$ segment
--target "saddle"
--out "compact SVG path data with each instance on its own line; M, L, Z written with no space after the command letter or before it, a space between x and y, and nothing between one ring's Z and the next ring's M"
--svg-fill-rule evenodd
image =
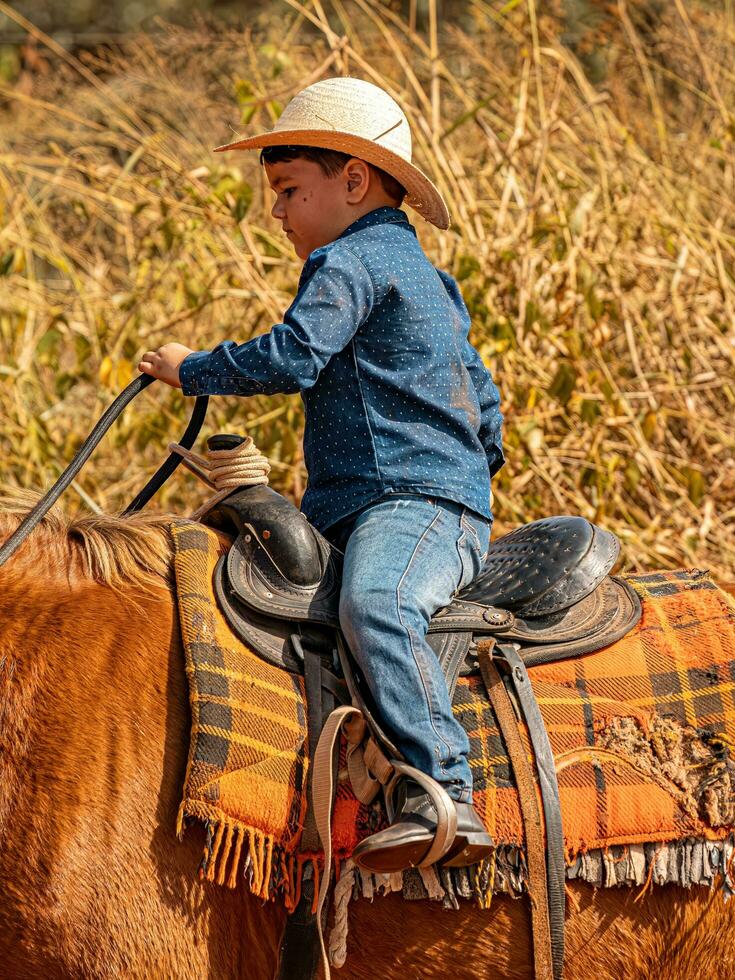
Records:
M559 516L533 521L492 542L481 574L431 619L428 639L439 660L452 694L458 676L478 672L477 643L480 638L495 637L499 642L515 644L526 667L581 655L616 641L637 623L641 609L636 593L623 581L608 575L620 552L616 537L579 516ZM287 500L266 485L235 491L206 515L205 523L237 535L228 553L221 558L215 572L215 593L232 631L266 660L291 672L304 674L304 648L331 652L335 647L335 631L339 631L339 596L343 555Z

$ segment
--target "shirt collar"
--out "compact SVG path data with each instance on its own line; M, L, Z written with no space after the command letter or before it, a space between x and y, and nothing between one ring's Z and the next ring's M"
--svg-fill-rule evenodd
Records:
M355 232L382 223L399 224L410 230L416 236L415 230L408 220L407 216L404 211L388 206L381 206L363 215L348 226L335 240L335 242Z

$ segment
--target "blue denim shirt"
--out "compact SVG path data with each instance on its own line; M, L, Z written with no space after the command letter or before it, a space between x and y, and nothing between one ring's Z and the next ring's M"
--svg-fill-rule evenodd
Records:
M468 341L470 318L454 278L430 264L404 211L382 206L357 219L337 239L311 252L303 267L296 297L282 320L267 333L240 345L226 340L209 352L193 352L181 364L180 375L184 395L300 392L305 406L304 454L309 481L300 508L322 530L387 494L413 493L453 500L490 519L490 477L504 464L498 390L478 354Z

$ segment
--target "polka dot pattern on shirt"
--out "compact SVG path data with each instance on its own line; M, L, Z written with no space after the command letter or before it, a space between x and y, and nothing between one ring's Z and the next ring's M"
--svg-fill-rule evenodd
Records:
M268 333L241 345L226 340L212 351L190 354L180 367L184 395L301 392L305 407L304 455L309 478L301 509L322 530L385 494L411 492L451 499L489 517L490 478L503 464L499 394L490 373L468 339L470 318L455 279L429 262L404 211L383 206L359 218L334 241L312 252L303 266L296 297L280 322Z

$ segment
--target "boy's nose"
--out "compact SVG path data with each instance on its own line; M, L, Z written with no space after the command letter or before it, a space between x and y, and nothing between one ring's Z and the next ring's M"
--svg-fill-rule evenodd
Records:
M285 211L282 200L281 202L279 197L277 198L273 206L271 211L272 217L279 219L285 216Z

